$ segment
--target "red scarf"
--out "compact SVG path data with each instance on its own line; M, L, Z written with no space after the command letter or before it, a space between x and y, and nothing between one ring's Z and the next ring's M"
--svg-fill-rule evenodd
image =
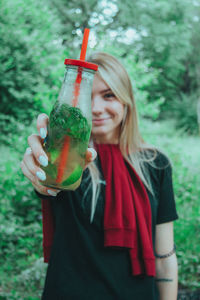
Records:
M140 275L155 276L155 259L153 251L152 238L151 211L150 203L147 193L141 180L132 166L124 160L118 145L112 144L94 144L95 148L100 158L103 173L106 183L104 217L104 246L107 247L112 246L129 248L129 252L132 270L132 275ZM52 214L50 212L50 206L47 200L42 200L43 216L43 230L44 238L43 242L45 263L49 260L51 244L54 230Z
M155 276L155 259L153 251L152 238L151 211L150 202L147 193L141 180L132 166L127 161L127 167L118 145L112 144L95 144L95 147L99 155L102 169L105 180L106 181L104 219L104 246L115 246L128 248L130 256L133 275L142 275Z

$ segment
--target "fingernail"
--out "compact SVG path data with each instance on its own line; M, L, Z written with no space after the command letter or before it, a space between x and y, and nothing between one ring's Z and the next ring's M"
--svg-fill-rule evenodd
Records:
M46 157L42 155L38 157L40 158L38 159L41 165L45 167L48 165L48 161Z
M92 148L89 149L89 150L92 156L91 160L92 159L93 160L96 156L96 151Z
M41 172L42 171L38 171L37 170L36 175L39 179L43 181L46 180L46 176L45 173Z
M40 131L40 135L43 140L46 136L46 130L43 128L41 128Z
M57 196L57 193L59 193L51 190L47 190L48 194L50 194L52 196Z
M28 154L32 154L32 150L29 146L26 150L27 155Z

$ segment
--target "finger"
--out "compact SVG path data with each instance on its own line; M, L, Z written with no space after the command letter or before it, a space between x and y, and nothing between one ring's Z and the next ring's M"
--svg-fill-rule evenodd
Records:
M28 179L30 180L32 184L34 184L38 185L39 183L39 182L36 176L31 173L28 169L23 160L21 163L21 169L23 173L27 178Z
M61 190L55 190L51 188L48 188L44 186L35 184L32 184L38 193L39 191L39 193L47 196L51 196L56 197L57 195L60 191Z
M25 154L29 155L32 154L32 150L29 146L26 150Z
M39 115L37 119L37 129L41 138L43 139L46 138L47 134L47 126L49 118L46 114L43 113Z
M42 144L41 138L37 135L36 134L32 134L32 135L28 137L28 143L32 151L32 153L39 164L45 167L48 165L48 158L46 154L43 149Z
M86 160L85 158L87 164L87 162L92 162L97 157L97 153L94 148L88 148L86 152Z
M32 152L31 148L27 148L26 152L25 153L23 161L29 171L33 176L37 176L39 180L43 180L42 181L46 180L46 175L44 171L39 167L39 164L34 157Z
M56 196L60 191L61 190L56 190L42 186L36 176L33 175L29 170L23 161L21 163L21 168L23 173L31 182L34 187L39 193L50 196Z
M86 152L85 165L83 169L84 170L86 169L91 162L95 160L97 156L97 152L92 148L88 148Z

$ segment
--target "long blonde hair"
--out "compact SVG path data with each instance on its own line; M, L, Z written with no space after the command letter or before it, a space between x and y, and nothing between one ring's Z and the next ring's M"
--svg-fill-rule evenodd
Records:
M104 80L121 103L125 105L125 111L121 125L121 130L119 140L119 146L124 159L132 165L146 187L151 192L152 196L154 193L151 183L150 174L145 166L145 162L149 163L154 167L158 167L153 162L157 156L158 151L162 152L161 150L152 145L146 143L143 139L139 131L137 110L133 94L131 81L128 74L122 64L113 56L102 52L95 52L86 60L99 65L97 73ZM101 175L94 161L88 166L89 172L89 176L91 176L92 191L91 212L90 221L92 223L98 198L101 188ZM92 147L94 146L93 140L91 135L89 146ZM84 192L87 194L88 189Z

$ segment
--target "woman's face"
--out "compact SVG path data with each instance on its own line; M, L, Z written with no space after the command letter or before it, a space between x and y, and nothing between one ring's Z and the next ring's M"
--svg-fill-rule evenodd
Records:
M124 106L115 96L112 92L108 85L97 75L95 75L94 78L92 93L92 136L96 143L112 143L116 144L119 142L119 138L121 123L123 118L124 110Z

